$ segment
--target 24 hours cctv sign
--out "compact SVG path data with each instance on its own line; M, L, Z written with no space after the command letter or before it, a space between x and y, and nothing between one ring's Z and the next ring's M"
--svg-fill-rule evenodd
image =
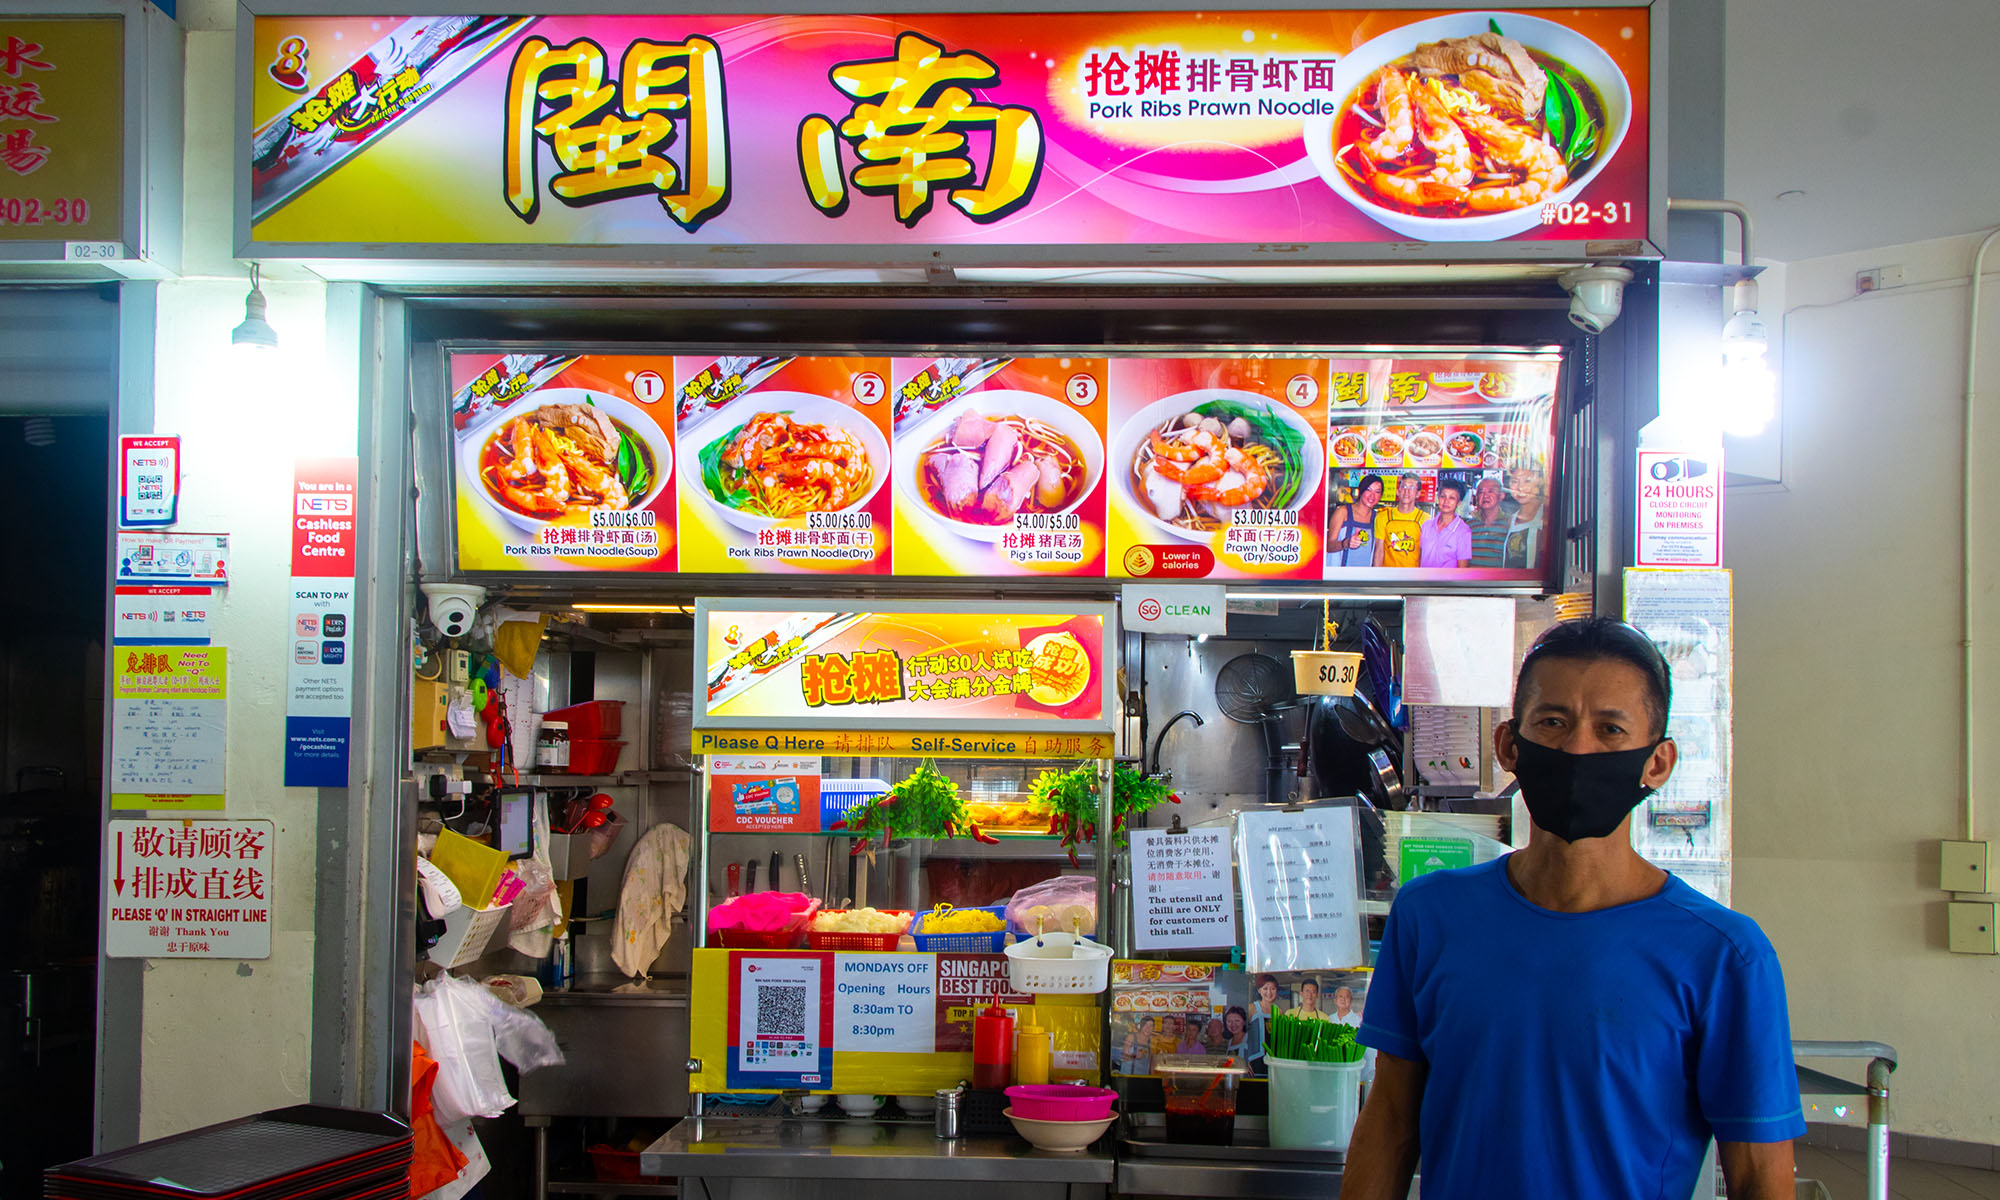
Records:
M1683 451L1639 451L1635 565L1642 567L1721 567L1723 538L1722 511L1724 485L1721 452L1693 454Z
M270 957L274 828L270 821L178 820L110 821L105 855L111 872L105 927L106 954L111 957L264 959Z

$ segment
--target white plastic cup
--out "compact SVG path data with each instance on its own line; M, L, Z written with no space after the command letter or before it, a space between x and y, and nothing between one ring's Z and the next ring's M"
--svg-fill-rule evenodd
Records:
M1359 1091L1366 1062L1340 1063L1314 1063L1267 1056L1269 1095L1269 1136L1272 1147L1291 1149L1347 1151L1359 1109Z

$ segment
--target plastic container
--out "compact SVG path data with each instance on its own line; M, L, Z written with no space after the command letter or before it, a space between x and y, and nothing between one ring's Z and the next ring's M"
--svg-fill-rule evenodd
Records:
M511 905L499 905L489 908L460 907L445 916L445 931L428 953L429 960L449 968L463 966L481 957L495 940L501 928L509 923Z
M1065 933L1047 933L1036 937L1026 937L1005 948L1010 984L1015 992L1030 994L1092 994L1106 990L1112 951L1110 947Z
M1003 926L990 932L927 934L924 930L932 915L930 911L918 916L910 931L918 952L1001 953L1007 944L1008 931L1004 926L1004 906L989 906L970 911L986 912L1001 920Z
M572 738L591 740L618 739L622 733L622 712L625 702L612 700L593 700L549 711L543 714L543 722L556 721L565 723Z
M1153 1071L1161 1077L1165 1098L1167 1140L1178 1143L1213 1145L1232 1145L1237 1104L1237 1085L1248 1069L1244 1059L1235 1056L1174 1054L1155 1057Z
M1005 1091L1011 1110L1017 1116L1040 1121L1079 1121L1100 1119L1111 1115L1117 1092L1112 1089L1072 1085L1044 1085L1012 1086Z
M536 771L544 773L561 773L569 770L571 736L565 722L544 719L537 734L533 760Z
M581 775L608 775L615 771L618 759L625 742L614 740L588 740L571 737L569 745L567 773Z
M807 942L809 948L815 950L895 952L901 939L908 930L913 914L904 910L878 910L884 913L901 917L903 926L894 932L873 933L822 931L808 927ZM826 909L816 915L843 913L850 910L838 909Z
M1270 1094L1269 1143L1276 1148L1347 1151L1359 1109L1359 1091L1365 1063L1316 1063L1266 1056Z
M973 1088L981 1090L1003 1090L1009 1082L1013 1056L1014 1018L995 1002L974 1019L973 1042Z
M1352 652L1293 650L1291 654L1296 690L1303 694L1350 696L1354 694L1361 668L1363 654Z
M1014 1055L1013 1080L1016 1085L1045 1085L1049 1084L1053 1055L1053 1031L1035 1024L1030 1007L1017 1030ZM1009 1088L1009 1098L1013 1101L1015 1089ZM1021 1114L1038 1120L1033 1113Z
M489 904L499 883L509 864L509 857L505 852L465 837L449 829L440 832L429 859L458 889L462 903L474 908L483 908Z

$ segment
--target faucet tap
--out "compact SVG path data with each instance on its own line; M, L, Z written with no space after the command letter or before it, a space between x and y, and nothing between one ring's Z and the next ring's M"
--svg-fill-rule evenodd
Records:
M1206 720L1194 710L1182 710L1166 722L1156 737L1153 749L1150 774L1159 775L1159 759L1161 746L1166 735L1181 719L1191 718L1197 727L1203 726Z

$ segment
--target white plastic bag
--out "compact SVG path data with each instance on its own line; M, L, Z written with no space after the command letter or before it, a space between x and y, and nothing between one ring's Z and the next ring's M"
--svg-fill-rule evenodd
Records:
M440 1067L432 1095L440 1125L449 1126L474 1116L496 1117L516 1102L503 1081L499 1059L503 1055L521 1071L562 1063L563 1057L552 1033L536 1015L507 1005L482 984L445 973L417 990L416 1010L429 1035L425 1044Z
M1005 916L1011 929L1018 935L1031 935L1041 932L1053 932L1094 934L1097 926L1097 898L1095 877L1085 875L1062 875L1021 889L1006 903ZM1072 908L1081 908L1087 913L1079 929L1073 928L1069 913Z

